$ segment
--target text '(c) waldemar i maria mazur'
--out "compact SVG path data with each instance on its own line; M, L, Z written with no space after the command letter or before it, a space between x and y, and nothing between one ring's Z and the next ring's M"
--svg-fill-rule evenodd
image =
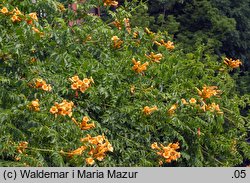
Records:
M133 178L137 178L138 174L138 172L134 171L125 171L109 170L105 171L93 170L95 171L80 170L64 171L54 171L36 170L20 170L20 174L21 178L41 179L45 178L56 179L75 178L80 179L85 178L89 179L104 178L124 178L128 179Z

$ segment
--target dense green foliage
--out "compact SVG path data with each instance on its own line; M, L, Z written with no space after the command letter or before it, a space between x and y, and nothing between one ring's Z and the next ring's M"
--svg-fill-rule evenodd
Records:
M85 158L91 156L86 152L77 156L70 157L61 152L69 152L82 146L80 139L89 134L93 136L104 134L114 148L113 152L108 152L106 157L101 161L96 161L95 166L158 166L158 156L150 146L154 141L166 145L173 142L179 142L181 157L176 161L164 164L164 166L235 166L250 158L250 148L247 140L250 127L250 118L248 114L242 116L239 111L250 103L249 95L239 95L236 86L236 81L229 72L239 73L239 69L232 70L224 64L222 59L217 63L218 57L206 52L207 46L193 44L192 49L182 50L176 41L174 50L170 50L163 46L157 46L154 42L162 39L166 42L172 39L165 30L160 30L156 33L145 33L145 27L132 26L131 34L121 22L121 31L111 23L103 21L100 17L88 14L88 10L96 6L103 6L103 2L89 1L78 6L78 15L69 9L62 11L61 4L53 0L46 0L40 1L36 4L31 4L29 0L24 0L16 3L3 3L0 8L4 6L11 10L17 7L25 14L41 9L47 9L47 19L40 19L32 25L39 29L40 33L35 31L26 21L12 22L9 15L0 13L0 155L0 166L86 166ZM85 116L89 116L95 124L95 128L87 130L82 130L74 124L69 116L56 116L49 111L55 102L61 103L63 99L74 102L73 116L78 122ZM117 8L116 12L110 11L105 7L111 19L122 22L128 16L135 25L137 17L133 17L133 12L143 7L128 3ZM159 63L151 62L144 72L138 73L133 70L133 58L144 63L150 60L144 55L151 52L161 53L163 57ZM69 78L77 74L81 79L93 77L94 83L83 93L71 89ZM204 86L216 86L222 91L220 95L203 100L202 96L198 93L196 87L200 89ZM32 87L39 77L52 86L51 92ZM219 104L222 114L215 110L201 110L200 106L204 101L208 105L214 103ZM143 110L144 106L157 106L158 110L149 115L144 115ZM39 99L40 111L31 110L28 106L34 99ZM84 23L72 27L68 26L68 21L82 17ZM173 33L180 29L173 16L167 16L171 23ZM29 143L24 153L18 153L17 148L19 143L24 141ZM120 48L115 48L112 36L117 36L123 41ZM218 30L227 35L226 28L233 28L235 21L224 17L233 22ZM180 99L188 100L195 98L197 103L185 105ZM174 105L178 107L170 113L169 109ZM218 24L221 19L215 19L213 23ZM64 1L65 5L70 1ZM198 33L193 36L199 37ZM137 32L138 36L132 34Z

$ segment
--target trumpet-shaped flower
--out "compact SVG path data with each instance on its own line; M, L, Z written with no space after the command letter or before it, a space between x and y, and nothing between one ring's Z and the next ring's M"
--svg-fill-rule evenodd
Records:
M17 15L13 15L11 18L12 22L20 22L21 20L21 18Z
M155 143L151 144L151 148L154 149L160 149L157 143L158 142L153 142Z
M76 81L80 80L78 76L76 75L72 77L69 79L73 82L78 82Z
M78 156L82 154L87 148L86 146L82 146L78 148L77 149L72 151L68 153L67 153L69 157L71 157L75 155L77 156L78 154Z
M195 98L191 98L189 101L190 104L196 104L196 102L197 102Z
M0 11L2 14L7 14L9 12L7 8L5 7L3 7Z
M87 164L89 165L93 165L95 162L95 160L91 157L85 159Z
M132 70L133 70L138 73L142 73L143 71L147 70L147 66L150 64L147 62L146 62L143 64L142 65L140 61L136 61L133 57L132 61L134 65L132 68Z
M34 11L33 13L29 13L29 15L33 20L38 21L37 15Z
M13 14L18 15L23 15L23 13L16 7L12 12Z
M168 110L168 113L170 116L174 114L178 106L177 102L176 104L172 105Z
M155 111L158 110L157 106L155 106L151 108L147 106L146 105L143 109L143 113L146 115L149 115Z
M182 104L187 105L188 103L185 99L181 99Z
M118 6L118 2L114 0L103 0L104 6Z

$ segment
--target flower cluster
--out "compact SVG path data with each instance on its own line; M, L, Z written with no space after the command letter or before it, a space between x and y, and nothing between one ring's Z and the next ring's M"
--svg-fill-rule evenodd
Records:
M219 105L214 103L208 104L204 103L206 102L202 100L201 99L200 104L198 104L196 99L195 98L191 98L188 102L184 99L181 99L182 104L185 105L189 105L189 103L192 107L196 107L196 108L205 112L208 111L212 112L216 112L218 114L223 114L223 113L220 109Z
M147 106L146 105L143 109L143 113L146 115L149 115L155 111L159 110L158 109L157 106L155 106L151 108Z
M22 20L21 16L23 16L23 15L18 8L16 8L12 11L8 13L13 15L12 16L11 18L12 22L20 22Z
M12 15L11 18L12 22L22 22L20 21L24 20L28 23L26 24L33 24L33 21L38 21L38 20L37 16L35 12L29 13L29 14L25 16L16 6L16 9L15 7L13 11L9 11L6 7L3 7L0 11L2 14L11 15Z
M81 123L79 124L74 117L73 119L72 117L72 121L78 126L79 126L81 130L87 130L95 127L95 126L94 122L89 124L87 123L91 120L86 116L84 116Z
M50 108L50 113L57 115L57 114L65 116L68 115L70 118L72 115L72 109L74 105L75 104L71 101L72 102L68 102L65 100L63 100L63 102L59 104L60 103L55 102L55 105Z
M8 15L6 14L11 15L12 15L11 17L11 21L14 23L21 22L23 20L27 22L27 24L32 25L34 24L34 21L38 22L37 14L34 12L30 13L26 15L23 14L17 7L12 11L7 11L9 10L5 7L3 7L0 11L2 13ZM43 32L39 31L36 27L32 26L32 30L37 33L41 36L45 35L44 34Z
M97 161L102 161L106 155L107 152L113 152L113 148L111 144L109 142L104 135L99 135L95 137L91 137L88 133L87 137L81 139L82 142L87 142L89 143L91 147L89 152L87 153L91 156L90 159L86 159L87 163L91 165L92 163L93 165L94 161L89 162L88 160L95 159L99 160Z
M40 99L35 99L37 100L32 101L29 105L28 107L32 110L36 111L40 111L39 105L40 107L39 100Z
M120 48L123 43L123 42L118 36L114 36L110 39L113 41L113 47L116 48Z
M175 47L173 42L169 41L167 43L162 39L158 42L159 41L155 41L153 42L159 46L165 46L169 51L170 49L170 51L174 49Z
M28 146L28 142L24 141L22 143L21 141L18 145L17 150L18 153L22 154L26 151L25 150Z
M117 6L118 4L118 2L114 0L103 0L104 6Z
M160 148L157 143L158 142L153 142L155 143L151 144L151 148L158 151L157 154L164 158L164 159L166 163L171 163L171 161L176 160L181 156L180 152L175 151L178 150L180 147L178 142L176 143L171 143L167 145L169 146L164 146L161 144L160 143ZM160 165L164 162L160 161L159 163Z
M37 88L41 89L45 91L51 91L51 89L52 89L50 84L46 84L46 82L42 79L36 79L35 84L35 88Z
M160 63L160 61L162 58L163 57L162 54L158 53L159 54L154 54L152 51L149 55L145 54L145 55L149 60L150 58L150 61L158 63Z
M88 133L86 137L81 139L81 143L82 141L84 144L84 145L77 149L68 153L67 153L69 157L71 157L75 155L80 155L87 150L88 150L87 155L88 153L89 157L85 159L85 160L88 165L92 165L95 163L95 159L99 161L102 161L105 157L107 152L113 152L113 148L109 141L108 140L104 135L99 135L95 137L91 137ZM64 153L63 151L62 153Z
M197 88L196 88L198 92L199 96L201 96L204 100L207 99L212 98L210 97L218 95L222 92L221 91L216 89L219 87L215 86L208 86L204 85L202 90L200 90Z
M235 69L233 68L238 68L241 64L242 66L242 63L239 59L235 60L234 61L231 57L230 59L226 58L225 57L224 63L229 66L229 67Z
M205 111L216 112L218 114L223 114L223 113L220 109L219 104L214 103L210 104L208 104L208 105L204 103L201 107L201 108L205 113Z
M80 80L78 76L74 76L68 79L72 82L71 87L74 90L79 90L83 93L92 85L90 84L95 82L94 81L92 77L90 79L86 78L85 78L82 80Z
M134 65L132 68L132 70L133 70L138 73L140 73L146 70L147 70L147 66L150 64L147 62L146 62L143 64L142 65L140 61L136 61L133 57L132 61Z

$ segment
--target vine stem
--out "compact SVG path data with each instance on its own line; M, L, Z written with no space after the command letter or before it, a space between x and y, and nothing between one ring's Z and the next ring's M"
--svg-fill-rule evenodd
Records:
M57 152L61 154L70 154L72 153L65 152L61 150L61 151L49 149L43 149L39 148L27 147L26 149L32 150L35 151L48 152ZM17 147L19 146L14 146Z
M49 149L45 149L37 148L27 147L27 149L38 151L49 152L56 152L56 150ZM58 150L57 152L59 152Z

